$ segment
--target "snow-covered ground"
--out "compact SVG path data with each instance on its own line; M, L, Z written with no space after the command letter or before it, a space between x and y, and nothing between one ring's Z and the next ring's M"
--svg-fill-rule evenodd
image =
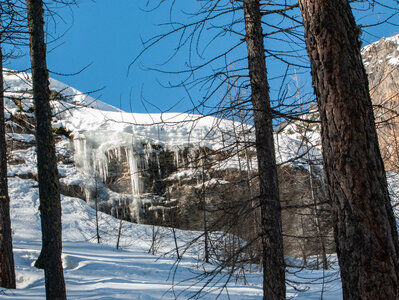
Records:
M84 201L76 198L62 197L63 219L63 259L68 299L176 299L188 299L203 288L209 278L200 280L204 270L211 271L216 264L204 264L201 260L200 243L192 245L183 258L177 263L174 248L172 231L167 228L160 228L123 222L122 227L121 249L116 250L117 235L120 221L108 215L100 213L101 244L96 244L95 211L86 205ZM0 299L44 299L45 295L43 271L32 267L40 252L41 238L37 182L16 177L9 180L11 200L11 209L17 283L17 290L1 290ZM241 299L262 299L262 274L256 271L250 272L245 273L246 285L240 273L237 280L235 274L226 286L225 284L229 274L227 270L216 276L213 280L202 292L203 299ZM292 269L287 278L293 282L305 282L294 286L304 291L299 292L287 284L287 296L297 299L320 299L322 288L325 299L340 299L340 284L336 270L326 271L325 286L321 284L322 271L299 271ZM177 231L179 245L183 246L188 241L198 236L199 232ZM148 254L152 244L153 229L157 233L156 255Z

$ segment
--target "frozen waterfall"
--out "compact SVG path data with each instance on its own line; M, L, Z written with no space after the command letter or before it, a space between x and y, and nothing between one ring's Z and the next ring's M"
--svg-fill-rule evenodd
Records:
M120 162L124 160L128 162L131 185L131 194L134 198L142 193L138 164L139 156L139 152L143 150L142 143L137 141L132 134L123 132L101 131L79 133L75 134L73 139L74 147L74 158L77 167L86 179L86 195L90 195L94 187L91 185L98 179L102 180L105 184L109 175L109 164L112 157Z

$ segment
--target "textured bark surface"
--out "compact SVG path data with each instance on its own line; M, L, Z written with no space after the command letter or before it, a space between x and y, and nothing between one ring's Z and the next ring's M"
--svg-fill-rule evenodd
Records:
M275 159L272 119L270 104L269 90L265 59L259 0L244 0L244 10L249 72L250 77L256 139L256 144L260 185L261 228L262 236L263 262L263 283L264 299L285 299L285 266L283 252L283 247L281 219L281 211L278 188L277 169Z
M14 262L12 244L12 239L10 215L10 201L8 191L7 168L7 148L5 132L4 105L4 91L3 72L2 74L3 67L2 63L3 61L1 45L0 48L0 286L6 288L16 288Z
M64 280L61 256L62 249L61 228L61 209L57 163L55 151L54 141L51 124L51 110L49 100L49 83L48 72L46 62L46 49L44 37L43 5L42 0L27 0L28 21L30 38L30 51L32 71L33 93L35 107L37 152L40 206L42 233L42 250L40 256L40 260L45 272L46 294L46 299L66 299L65 284Z
M385 172L379 149L367 78L361 58L358 37L359 32L347 0L299 0L305 28L307 48L311 63L313 83L318 100L322 126L322 136L323 154L328 186L336 217L335 236L342 281L344 299L399 299L399 248L397 231L387 188Z

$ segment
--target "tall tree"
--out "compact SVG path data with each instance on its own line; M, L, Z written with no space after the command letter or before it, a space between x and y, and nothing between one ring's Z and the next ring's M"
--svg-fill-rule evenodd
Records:
M355 22L349 2L345 0L298 0L303 18L307 50L310 58L314 89L317 97L322 125L322 137L323 155L329 195L332 200L336 218L335 237L342 281L344 299L399 299L399 244L396 226L388 192L385 172L379 149L367 77L360 54L359 29Z
M33 95L35 108L36 130L36 136L40 206L42 233L42 250L36 265L44 268L46 288L46 295L47 299L66 299L66 295L61 256L62 251L61 226L61 207L57 164L54 141L51 124L52 117L50 103L49 78L46 61L46 46L44 36L43 4L42 0L26 0L27 5L31 64L33 87Z
M5 111L4 102L4 92L3 69L3 57L0 43L0 286L7 288L16 288L15 271L12 244L12 239L10 215L10 200L8 191L7 168L7 146L6 141L5 120L4 115ZM1 10L0 12L0 19L1 17ZM1 35L0 40L1 42Z
M263 285L264 299L285 299L285 265L284 261L281 218L281 214L274 144L272 118L265 56L259 0L244 0L243 6L245 21L246 40L248 55L248 64L251 88L251 98L253 107L256 142L260 188L260 193L259 197L261 212L261 226L263 274Z
M15 270L13 252L10 213L10 200L8 190L7 167L7 152L6 133L4 113L5 113L4 96L3 63L4 59L2 49L5 42L14 45L18 43L15 39L18 39L22 31L21 24L21 20L15 1L6 0L0 2L0 286L7 288L16 288Z

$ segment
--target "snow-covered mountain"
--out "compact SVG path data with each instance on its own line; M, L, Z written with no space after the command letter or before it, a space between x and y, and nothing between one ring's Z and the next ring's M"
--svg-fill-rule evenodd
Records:
M203 191L203 203L209 211L227 203L244 202L256 188L256 184L249 187L242 178L256 173L256 161L252 147L237 150L236 141L253 140L251 126L217 118L183 114L137 114L127 113L92 98L55 80L50 80L53 100L54 129L56 133L58 165L62 187L63 258L69 299L174 299L178 296L185 300L204 287L203 294L205 299L214 299L220 294L222 299L262 299L262 276L254 266L237 270L231 279L229 269L219 272L207 286L209 277L202 277L205 271L211 271L218 267L218 260L213 256L211 264L203 263L204 249L203 233L199 231L187 231L120 221L108 214L99 212L100 245L96 244L95 210L89 206L98 200L104 211L127 220L168 224L177 222L169 217L179 218L179 227L202 227L204 211L199 205L198 191ZM26 73L16 73L9 70L5 72L8 143L9 153L9 180L13 234L17 273L17 291L6 290L0 293L0 299L44 299L44 273L32 267L40 251L41 238L35 150L30 75ZM322 288L326 299L339 299L339 279L325 286L320 280L322 273L337 279L337 270L327 271L299 271L302 278L290 275L293 280L299 282L295 287L288 287L288 295L300 299L318 299ZM280 178L288 178L283 184L283 199L303 199L309 191L306 169L288 166L280 169ZM277 139L279 162L288 161L295 156L300 155L299 164L305 164L307 151L303 146L303 135L287 126L287 133ZM227 241L220 232L214 232L208 238L213 242ZM184 258L176 262L175 236ZM299 221L292 219L285 231L293 230ZM291 251L305 251L303 241ZM121 231L120 250L115 250L119 233ZM218 220L219 215L209 213L208 219ZM317 146L309 155L320 156ZM312 135L307 139L317 141L317 135ZM308 290L308 280L315 281ZM290 189L293 179L297 188ZM303 288L304 292L300 294L297 289ZM160 259L152 254L164 256Z
M232 212L225 214L225 207L240 203L248 203L256 193L257 185L256 179L248 183L248 179L256 176L256 153L251 144L254 140L253 131L250 125L213 117L181 113L147 114L128 113L101 102L51 78L50 83L54 116L53 127L58 136L57 150L61 187L63 195L82 198L93 208L96 204L100 210L122 219L140 223L173 226L183 229L200 230L204 227L203 207L209 211L206 222L215 224L213 230L222 230L236 218ZM26 124L33 123L30 74L7 71L5 75L9 136L11 143L10 176L36 179L33 127ZM288 206L302 204L310 200L310 184L304 168L293 167L293 158L299 157L294 164L306 167L308 159L321 159L317 132L306 133L306 145L301 124L288 125L282 134L276 135L277 158L279 163L291 162L280 169L281 200ZM298 229L298 214L286 212L285 232L294 237ZM299 253L296 245L287 237L287 251L291 254ZM220 221L227 216L232 219Z

